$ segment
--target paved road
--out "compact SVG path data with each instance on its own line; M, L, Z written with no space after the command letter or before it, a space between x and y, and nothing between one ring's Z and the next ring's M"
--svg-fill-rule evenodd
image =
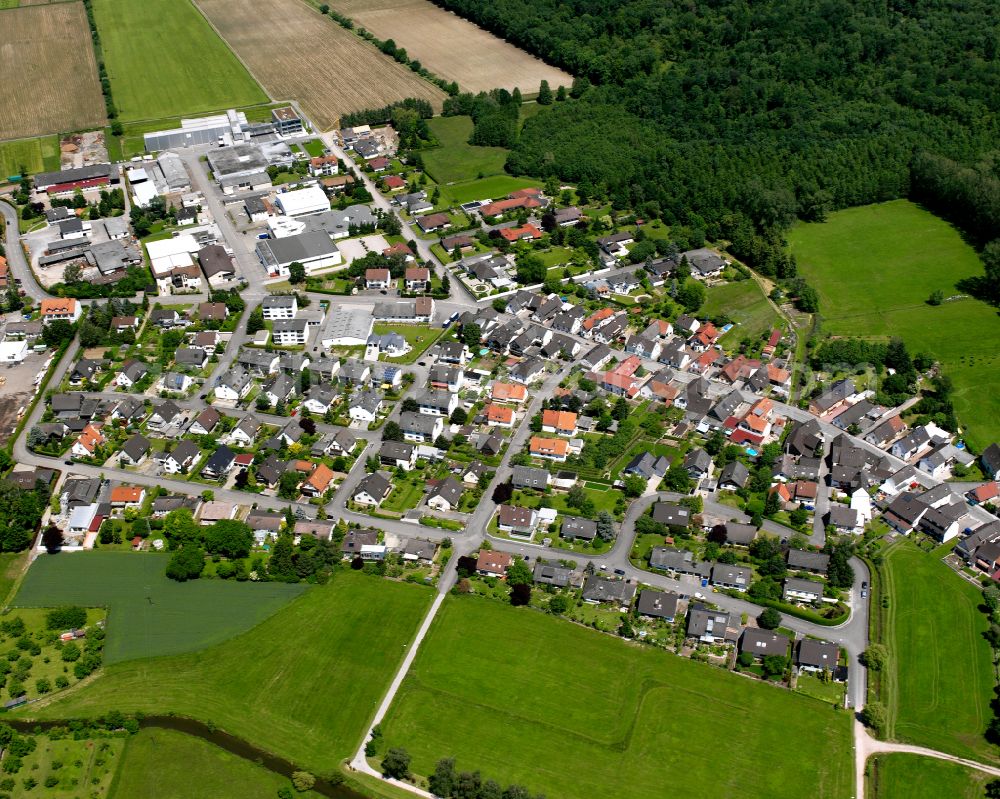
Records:
M37 303L44 299L52 296L43 289L35 279L24 255L20 241L19 224L16 209L5 200L0 198L0 213L3 217L6 227L6 235L5 246L8 265L13 276L22 282L20 287L33 302Z

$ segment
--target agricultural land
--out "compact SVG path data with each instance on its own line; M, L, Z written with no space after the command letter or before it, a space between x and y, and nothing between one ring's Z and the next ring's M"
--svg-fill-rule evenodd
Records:
M267 97L244 67L189 0L93 0L94 13L115 104L123 121L154 119L193 114L265 102ZM86 37L86 23L82 22L82 36Z
M983 348L982 342L1000 340L1000 317L985 304L962 295L957 285L961 280L982 274L982 266L976 254L954 227L907 200L847 209L831 214L825 223L797 225L787 235L800 272L820 294L823 331L838 336L856 336L883 340L900 336L912 352L928 352L941 362L944 372L954 381L954 404L959 420L968 427L970 437L983 448L1000 436L1000 357L995 348ZM935 290L942 290L947 298L941 306L933 307L925 302Z
M990 717L990 704L995 683L990 649L983 636L989 621L978 609L981 599L980 590L957 576L943 562L905 541L888 550L881 571L889 607L883 610L890 663L886 689L890 721L887 731L892 738L971 758L997 760L996 750L982 736Z
M29 175L42 171L53 171L58 169L60 164L59 139L57 135L0 142L0 180L15 175L20 175L23 171Z
M85 554L41 557L34 562L13 604L17 607L42 607L64 604L109 608L108 638L105 650L105 663L189 652L213 645L244 632L272 614L303 591L303 586L278 583L262 584L208 581L183 584L167 579L164 573L168 555L151 554L140 557L124 552L97 552Z
M428 775L440 757L455 757L457 769L480 770L484 777L512 779L552 798L617 794L622 774L629 774L629 797L662 797L667 773L678 795L768 797L845 797L850 795L850 760L849 717L817 702L652 650L627 647L612 639L541 614L519 612L492 601L468 598L447 600L382 727L386 746L405 746L413 756L413 771ZM726 745L726 768L718 768L719 732L738 724L741 732ZM767 752L784 751L782 758L769 759ZM768 759L768 769L759 769L760 759Z
M950 762L908 754L879 755L873 762L874 775L872 799L966 799L981 799L985 783L991 779L987 774Z
M333 127L342 113L385 105L408 97L426 99L439 111L444 93L405 67L385 56L372 46L298 0L261 1L243 2L236 6L224 0L202 0L198 5L218 31L274 98L295 98L317 125L324 130Z
M240 758L196 737L166 729L146 728L128 739L109 799L129 799L140 796L149 799L241 799L245 797L272 796L289 781L269 770ZM313 792L298 794L306 799L316 797Z
M44 134L77 130L104 124L105 110L97 72L97 67L82 3L70 2L43 6L8 9L0 17L0 75L5 76L0 86L0 139L22 138ZM22 163L19 159L12 170L8 167L3 170L3 177L14 173ZM37 163L33 157L23 162L29 169ZM4 153L3 159L5 166L10 156Z
M320 773L330 771L355 750L365 726L398 664L432 596L427 589L405 583L392 583L353 573L341 573L327 586L314 588L246 634L222 644L190 654L114 664L85 689L32 713L33 717L61 718L96 715L111 709L187 715L206 722Z
M560 85L569 86L573 80L569 74L545 63L455 14L438 7L427 0L379 0L373 3L362 0L334 0L331 6L383 40L392 39L411 56L438 76L457 83L463 91L480 92L496 88L519 89L524 93L536 92L542 80L547 80L553 89Z

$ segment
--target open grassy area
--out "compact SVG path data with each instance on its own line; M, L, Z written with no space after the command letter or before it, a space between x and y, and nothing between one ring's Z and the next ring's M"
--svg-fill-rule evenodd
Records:
M163 118L201 113L264 102L268 99L254 79L189 0L94 0L93 7L114 99L122 121Z
M982 735L991 716L990 703L993 696L994 680L990 648L982 636L988 625L986 616L977 609L982 599L977 588L956 575L941 561L905 540L888 550L881 572L890 606L884 610L886 643L890 652L890 667L886 676L886 702L890 711L889 736L969 758L997 760L996 750Z
M28 552L0 554L0 606L5 605L17 579L27 562Z
M383 335L392 332L402 335L412 349L404 355L397 358L386 358L385 360L395 363L412 363L419 359L429 347L433 345L442 335L446 329L425 325L399 325L377 324L373 326L373 333Z
M874 759L874 776L870 793L871 799L964 799L982 799L985 783L992 778L987 774L949 762L908 754L881 755Z
M734 345L744 339L756 339L766 334L780 322L779 316L764 294L756 280L750 279L708 287L706 301L701 310L702 316L713 317L722 313L732 320L734 327L722 337L722 343Z
M127 739L125 750L109 799L129 799L142 796L151 799L240 799L253 796L274 797L280 788L289 784L289 780L198 738L171 730L148 728ZM299 794L307 799L318 796L313 792Z
M38 172L58 170L60 162L58 135L0 142L0 182L5 182L8 177L23 174L33 174Z
M73 736L53 738L39 734L34 737L37 748L22 758L22 765L12 780L14 787L7 795L14 799L26 799L43 795L47 799L77 799L81 797L107 797L120 762L126 741L119 737L84 738L77 741ZM38 784L29 790L24 783L25 779L34 779ZM46 785L53 777L56 781L51 785Z
M995 310L973 299L950 300L935 308L925 302L933 291L940 290L948 297L959 294L956 285L961 279L982 274L982 266L975 252L949 224L911 203L903 200L835 212L825 223L798 225L787 236L801 272L820 294L824 331L836 335L881 338L900 336L913 352L926 351L938 359L955 384L954 402L959 420L968 428L972 442L981 449L1000 437L1000 352L982 343L1000 339L1000 319Z
M729 797L847 797L853 786L849 716L802 697L659 651L629 644L534 611L517 610L499 602L471 597L448 597L382 727L386 746L405 746L412 755L414 772L428 774L439 757L454 756L459 770L480 770L484 778L518 782L551 798L609 796L637 799L670 796Z
M26 715L49 718L89 717L114 709L187 715L208 722L318 773L333 770L355 750L433 595L427 588L346 571L337 574L328 585L314 588L243 636L208 649L184 655L114 664L89 686L43 708L28 709Z
M306 586L277 583L258 584L202 580L180 583L166 579L165 572L168 556L164 554L121 552L95 552L42 556L33 563L13 603L17 607L48 607L64 604L109 608L104 662L109 663L192 651L216 644L248 630L304 591Z
M541 186L541 182L537 180L501 175L496 175L491 177L441 186L441 205L446 206L456 206L476 200L491 199L495 200L504 198L513 191L524 188Z
M426 171L437 183L448 183L475 179L479 177L502 174L508 151L501 147L480 147L467 144L473 129L472 118L465 116L439 117L428 120L428 126L441 145L421 152Z

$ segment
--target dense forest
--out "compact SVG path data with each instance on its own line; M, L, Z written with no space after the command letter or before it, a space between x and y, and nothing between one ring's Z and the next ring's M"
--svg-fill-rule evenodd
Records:
M970 234L982 243L999 237L1000 219L995 200L982 209L979 196L999 176L989 152L996 147L1000 75L998 21L994 0L758 0L707 0L698 4L674 0L434 0L578 77L571 94L580 101L555 104L526 122L507 164L510 172L557 176L606 193L617 207L634 207L713 237L739 238L734 248L753 261L768 260L781 238L776 234L796 217L819 220L831 209L910 195L917 160L922 201L946 206L953 195L969 198L978 209Z

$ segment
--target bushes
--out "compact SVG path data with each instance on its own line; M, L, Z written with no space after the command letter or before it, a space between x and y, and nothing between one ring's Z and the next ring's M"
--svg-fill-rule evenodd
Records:
M64 606L49 611L46 615L46 628L49 630L59 630L78 629L86 626L87 618L87 613L86 609L76 606ZM21 622L21 627L23 632L23 622Z

